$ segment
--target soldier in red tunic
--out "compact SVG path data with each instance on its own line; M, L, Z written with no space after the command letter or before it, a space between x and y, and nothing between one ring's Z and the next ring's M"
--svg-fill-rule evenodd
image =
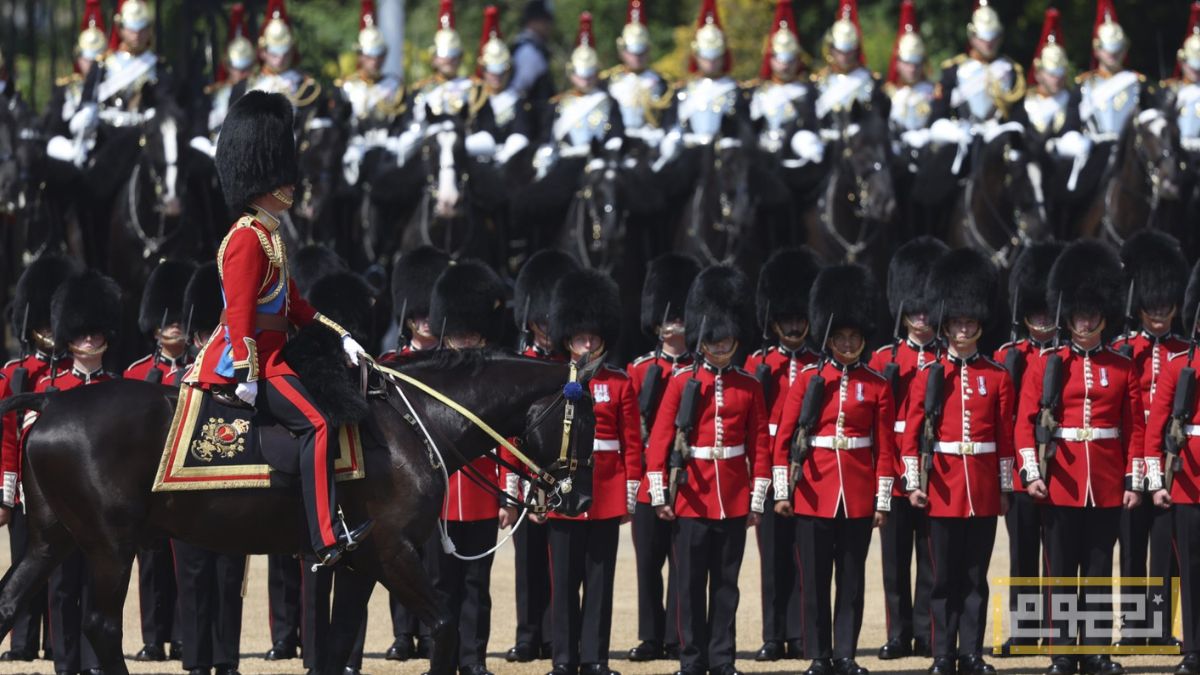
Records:
M1125 317L1127 322L1137 321L1138 329L1121 336L1112 345L1117 351L1131 357L1139 378L1142 397L1141 409L1148 415L1158 397L1158 382L1170 356L1187 350L1189 344L1172 332L1183 296L1188 269L1179 241L1161 230L1145 229L1130 237L1120 251L1132 316ZM1149 576L1169 579L1176 576L1169 512L1154 506L1151 499L1145 499L1138 507L1122 513L1120 539L1120 572L1122 577L1147 577L1147 553L1149 553ZM1168 625L1160 634L1148 635L1153 626L1149 616L1139 619L1122 621L1120 645L1178 645ZM1146 595L1148 603L1165 590L1160 587L1122 587L1124 594L1141 593Z
M1046 305L1046 279L1053 264L1063 249L1063 243L1041 242L1027 247L1016 259L1009 277L1009 298L1012 321L1010 341L995 351L994 360L1008 371L1018 397L1024 372L1032 361L1043 359L1043 350L1051 346L1058 331L1055 325L1055 307ZM1036 577L1042 574L1041 542L1042 532L1041 510L1035 500L1025 490L1016 490L1010 494L1010 504L1005 520L1009 543L1009 575L1013 577ZM1009 656L1011 646L1028 646L1037 644L1037 638L1009 637L996 655ZM1024 588L1013 586L1009 594L1009 611L1016 611Z
M251 91L235 102L225 121L216 154L217 173L229 208L242 214L223 240L217 258L225 304L221 325L201 351L185 382L204 388L233 387L235 395L249 405L261 405L279 424L300 438L302 489L312 547L323 565L332 565L371 529L370 520L353 529L338 517L333 469L335 432L281 354L290 327L320 322L340 335L348 360L355 364L362 349L346 330L316 312L300 296L288 274L287 257L279 231L278 214L290 207L297 169L292 105L284 95Z
M54 362L59 368L67 365L62 359L54 357L55 346L51 329L51 297L62 281L78 271L78 265L71 259L55 255L46 255L30 263L17 282L12 308L11 324L22 348L23 357L7 362L0 371L0 378L5 381L0 396L0 401L10 395L30 392L42 376L49 373ZM3 473L3 491L0 503L0 525L9 524L9 537L12 562L15 566L24 557L28 539L28 523L20 497L21 445L19 441L20 411L4 414L0 427L0 469ZM32 661L37 657L40 645L45 644L47 653L51 652L49 632L42 630L46 617L46 592L34 593L26 608L15 616L9 650L0 655L0 661Z
M642 445L639 413L631 379L620 369L604 365L589 382L596 421L592 460L592 506L582 516L571 518L552 512L547 523L551 572L551 616L554 675L618 675L608 665L619 527L632 519L642 472ZM550 310L551 343L568 353L573 360L604 358L608 347L618 344L621 306L617 284L600 272L582 269L566 273L554 287Z
M1005 514L1013 484L1014 451L1012 421L1016 407L1015 391L1007 371L978 351L977 344L990 317L990 308L997 297L996 273L989 259L972 249L960 249L944 254L931 268L925 291L934 309L933 323L941 326L946 345L945 354L919 370L910 388L905 430L901 440L904 485L915 508L928 509L933 581L930 598L934 660L929 675L995 675L996 669L983 660L983 640L988 608L988 568L993 550L998 516Z
M685 336L684 311L688 291L700 268L694 258L685 254L667 253L649 262L641 296L641 326L644 333L658 341L655 350L636 359L626 367L637 400L643 429L643 442L647 439L668 384L675 373L692 365L693 361ZM636 662L678 658L677 588L672 551L671 522L659 519L651 502L645 472L646 458L640 459L643 475L639 487L632 525L638 585L638 636L640 643L629 651L629 660ZM663 569L667 561L665 599L664 594Z
M808 348L806 341L811 329L808 319L808 292L821 266L814 255L808 248L782 250L773 255L761 269L756 296L757 319L765 339L775 340L776 344L756 351L746 360L745 370L756 377L763 386L769 421L769 431L774 434L787 393L803 368L817 362L817 354ZM760 557L763 636L764 643L755 655L757 661L775 661L784 657L801 658L803 651L803 627L799 612L800 592L797 584L794 546L795 524L769 509L764 512L757 534ZM768 503L775 503L774 493L768 490Z
M1189 384L1184 378L1191 377L1193 389L1197 389L1196 372L1200 367L1200 357L1193 348L1200 335L1188 334L1189 348L1168 358L1159 380L1146 429L1145 456L1147 471L1147 490L1157 508L1169 516L1168 520L1172 525L1175 549L1178 557L1183 628L1183 659L1174 672L1178 675L1200 675L1200 561L1200 428L1200 397L1193 394L1188 407L1176 411L1174 404L1177 389ZM1200 301L1200 263L1192 269L1183 304L1182 319L1189 332L1193 330ZM1166 479L1169 466L1171 477Z
M744 553L747 526L757 525L764 506L769 480L769 434L761 384L733 363L739 342L751 324L747 300L750 292L744 275L730 266L711 266L699 274L689 291L685 311L686 336L699 357L698 363L673 375L652 428L647 456L647 474L651 498L661 518L675 521L674 543L680 630L680 674L736 675L735 622L739 596L738 577Z
M546 580L550 577L546 520L531 514L513 536L516 578L515 585L517 623L515 644L506 653L506 661L522 663L541 658L551 658L550 591ZM565 356L551 343L549 318L551 294L560 277L579 267L573 258L560 251L547 249L537 252L526 261L515 280L513 314L522 338L517 352L531 358L562 360ZM514 499L524 498L528 485L524 477L502 468L501 475L506 492ZM501 515L501 528L511 527L517 520L516 508L507 508ZM510 464L517 465L515 458L505 451L501 454Z
M1061 297L1062 317L1071 342L1028 365L1021 387L1015 432L1021 473L1028 492L1042 503L1046 573L1052 577L1111 577L1113 548L1119 529L1122 507L1128 510L1139 505L1145 422L1138 374L1131 360L1105 346L1104 328L1119 321L1121 314L1121 267L1116 252L1103 242L1082 239L1068 246L1054 263L1048 279L1047 304L1058 304ZM1111 643L1111 621L1098 620L1076 638L1068 637L1066 622L1047 616L1045 627L1055 631L1057 638L1044 631L1053 661L1046 675L1072 675L1078 666L1089 675L1115 675L1125 671L1106 655L1089 655L1078 664L1075 657L1052 651L1059 645L1105 646ZM1044 374L1054 356L1061 360L1061 381L1057 403L1043 410ZM1038 454L1039 419L1052 416L1055 423L1051 440L1052 458ZM1105 589L1084 588L1079 607L1106 613L1112 607L1094 596L1111 592ZM1070 587L1047 587L1046 595L1074 592ZM1046 464L1045 474L1038 463Z
M889 660L911 655L930 656L931 618L928 598L932 585L932 569L929 557L927 514L922 510L912 508L902 487L897 484L893 490L891 513L880 531L881 553L888 639L879 651L879 658ZM929 316L934 309L924 291L929 269L937 258L948 250L945 244L933 237L917 237L897 249L888 267L887 296L890 313L902 325L903 338L898 330L893 342L876 350L870 359L870 367L890 380L896 408L895 433L898 439L905 431L911 384L919 368L933 360L940 342ZM911 568L914 551L916 559L916 580L914 593ZM899 476L904 470L897 452L894 474Z
M822 336L827 335L821 361L805 369L789 390L773 446L773 479L779 515L796 515L796 547L799 558L806 656L813 661L806 675L867 675L868 671L856 663L855 656L863 616L865 563L873 526L882 526L892 505L895 408L889 383L862 361L866 337L874 328L877 289L868 270L855 264L827 267L817 276L810 293L810 321ZM836 567L837 605L831 613L829 596ZM808 411L803 401L811 395Z

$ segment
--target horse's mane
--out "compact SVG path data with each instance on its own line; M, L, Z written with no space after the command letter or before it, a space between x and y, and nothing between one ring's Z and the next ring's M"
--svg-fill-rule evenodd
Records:
M496 348L486 347L485 348L457 350L453 349L436 349L424 352L414 352L405 356L398 369L402 371L413 370L464 370L471 375L479 375L487 365L514 360L518 358Z

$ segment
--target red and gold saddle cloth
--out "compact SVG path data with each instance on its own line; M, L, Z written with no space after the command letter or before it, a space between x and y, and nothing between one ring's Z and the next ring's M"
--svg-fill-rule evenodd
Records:
M282 427L262 424L251 409L225 404L205 390L183 384L153 488L157 492L166 491L280 487L294 483L300 472L297 441ZM364 478L363 450L358 425L351 425L337 430L338 452L334 467L336 480L340 482Z

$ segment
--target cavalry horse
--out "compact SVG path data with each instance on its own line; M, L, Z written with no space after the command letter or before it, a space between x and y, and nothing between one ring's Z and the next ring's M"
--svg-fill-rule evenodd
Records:
M383 391L366 399L366 416L360 424L366 477L339 485L339 502L350 522L375 521L374 533L344 559L356 573L335 599L329 655L316 671L341 675L348 658L370 590L377 580L433 630L434 644L429 673L451 675L457 648L457 628L423 568L419 551L432 534L443 504L446 476L496 448L495 434L517 439L537 486L551 507L572 516L584 512L591 502L591 442L595 424L587 381L601 364L600 359L581 367L492 353L442 352L413 359L382 375ZM78 547L92 573L94 602L83 626L106 674L128 673L121 649L122 611L134 556L140 542L165 535L216 551L238 554L311 554L299 488L233 489L151 492L177 399L176 389L139 381L117 380L57 393L19 395L0 402L0 412L25 408L41 414L27 435L23 481L26 508L31 522L28 555L0 581L0 637L8 633L18 612L45 583L53 569Z
M830 171L825 187L813 210L805 216L807 244L825 260L832 262L863 263L877 273L884 272L891 256L889 226L896 210L896 201L891 172L890 143L886 120L874 110L857 103L848 111L841 113L836 125L837 137L826 146L825 157Z
M991 128L978 138L972 157L971 171L957 199L946 231L936 234L952 248L970 247L986 255L1000 271L1007 270L1026 246L1047 237L1049 233L1043 192L1041 167L1029 150L1023 128L1019 124L1009 123Z
M290 221L283 229L288 243L297 247L317 243L330 246L345 256L354 246L354 231L343 226L344 215L339 197L341 193L341 164L347 141L347 125L343 119L348 113L348 103L333 107L329 117L307 116L297 147L297 155L299 182L294 195L294 204L288 213Z

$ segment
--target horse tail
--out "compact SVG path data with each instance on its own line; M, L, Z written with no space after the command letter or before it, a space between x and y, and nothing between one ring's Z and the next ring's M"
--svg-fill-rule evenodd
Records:
M9 397L0 402L0 416L16 410L33 410L39 413L43 411L50 397L47 393L24 393Z

